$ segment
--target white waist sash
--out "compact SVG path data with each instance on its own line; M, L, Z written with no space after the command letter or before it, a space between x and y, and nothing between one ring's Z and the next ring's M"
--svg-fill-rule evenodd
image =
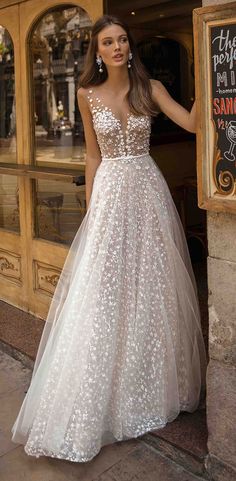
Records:
M136 155L125 155L117 157L102 157L102 161L113 160L134 160L138 158L147 157L145 156L149 155L149 152L147 152L142 154Z

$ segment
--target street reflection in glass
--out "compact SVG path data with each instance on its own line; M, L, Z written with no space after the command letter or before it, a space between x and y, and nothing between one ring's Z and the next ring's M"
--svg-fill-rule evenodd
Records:
M47 240L63 244L70 245L86 213L86 205L85 186L83 180L83 176L81 176L81 185L77 185L58 181L40 180L34 181L35 208L35 233L36 237Z
M82 122L78 108L76 94L78 86L78 78L82 68L90 37L91 27L91 21L86 11L79 7L60 7L52 10L41 18L31 36L30 43L30 49L33 68L34 114L35 131L36 161L37 165L48 165L58 167L71 167L75 164L85 165L85 148Z
M8 32L4 27L0 25L0 162L9 163L16 163L16 123L15 100L14 66L14 52L12 40Z
M19 215L19 197L17 177L12 175L0 174L0 228L8 231L19 232L20 228Z

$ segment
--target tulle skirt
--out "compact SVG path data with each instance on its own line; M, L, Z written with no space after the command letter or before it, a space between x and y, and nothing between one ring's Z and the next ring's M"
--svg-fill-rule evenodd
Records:
M38 457L43 455L81 462L90 460L98 453L103 445L140 436L146 432L160 428L177 417L181 410L192 412L198 407L200 396L205 386L206 356L201 327L196 285L183 228L169 189L161 171L149 154L103 160L96 171L92 193L86 214L72 243L53 297L40 342L30 385L12 430L12 441L23 444L26 454Z

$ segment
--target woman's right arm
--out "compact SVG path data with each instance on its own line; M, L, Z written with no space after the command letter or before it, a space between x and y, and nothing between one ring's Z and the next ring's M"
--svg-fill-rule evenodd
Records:
M85 90L81 86L77 92L78 105L83 123L84 131L86 146L86 162L85 171L86 193L86 203L87 209L89 203L92 191L94 178L96 171L98 167L101 162L101 153L98 144L95 131L93 127L92 116L88 103L85 96Z

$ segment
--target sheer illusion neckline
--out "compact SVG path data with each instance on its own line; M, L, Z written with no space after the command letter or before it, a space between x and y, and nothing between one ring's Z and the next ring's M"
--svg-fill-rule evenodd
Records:
M146 114L135 114L129 111L123 115L122 119L116 114L111 106L107 105L106 101L98 95L96 91L92 89L88 89L87 97L89 101L95 130L98 128L99 135L103 129L103 137L99 139L101 143L105 141L104 138L107 124L111 128L110 132L112 137L108 140L110 147L113 143L113 150L116 149L125 156L134 149L139 153L144 149L147 143L149 147L150 127L150 116ZM102 150L103 150L109 147L102 146Z
M90 93L94 93L95 97L95 101L96 99L99 103L104 109L105 110L110 112L113 117L119 124L121 133L122 133L125 143L126 144L127 137L127 133L129 126L129 119L134 116L135 116L132 112L128 112L125 117L126 121L125 123L115 114L112 108L107 105L106 104L99 96L98 97L92 89L89 90Z
M112 108L108 106L97 97L96 96L96 100L98 100L100 104L101 105L103 106L105 110L107 110L111 113L113 117L120 125L120 129L123 136L126 141L126 136L129 124L129 121L130 117L134 115L130 112L127 113L125 117L125 123L115 114Z

